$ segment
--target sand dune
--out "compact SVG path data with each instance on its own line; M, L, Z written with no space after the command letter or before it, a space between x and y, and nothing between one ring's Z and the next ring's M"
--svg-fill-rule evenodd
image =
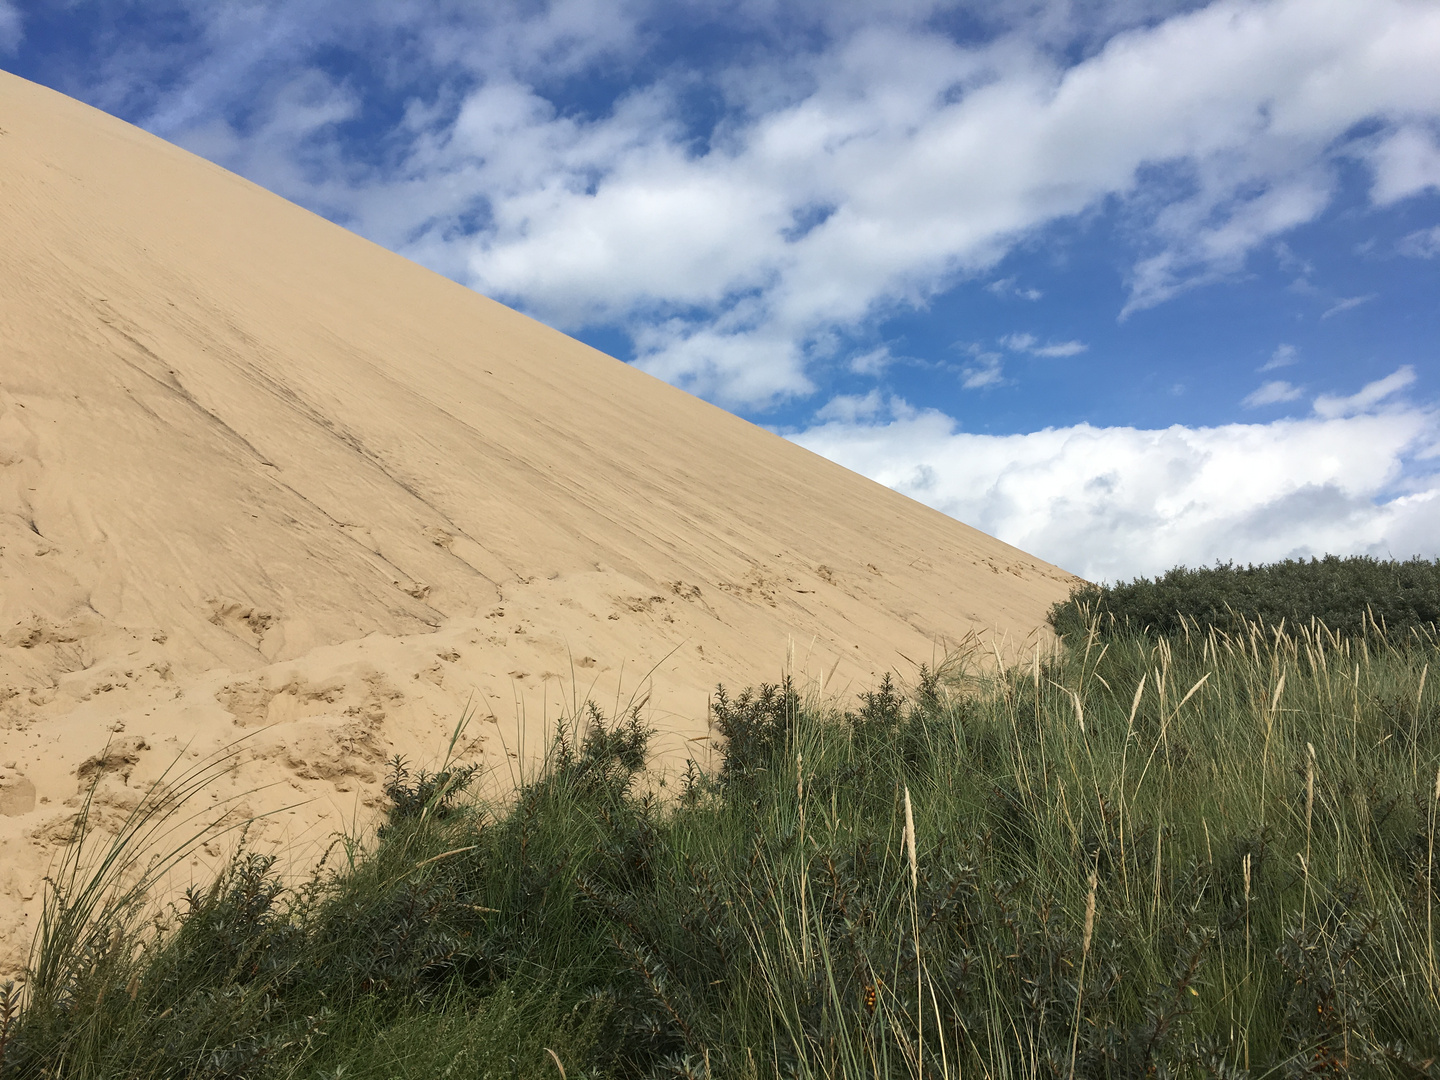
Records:
M66 97L0 72L0 968L13 971L31 937L42 874L67 835L78 792L98 774L102 818L113 823L182 750L193 759L248 735L239 767L214 792L244 814L300 803L266 822L262 841L321 844L332 830L371 811L387 757L433 758L468 700L478 710L468 749L504 778L542 740L546 725L588 695L608 710L640 698L669 758L704 757L709 690L777 678L787 663L837 693L863 688L887 668L906 671L975 633L1025 640L1073 580L1070 575L849 472L382 249L215 166Z

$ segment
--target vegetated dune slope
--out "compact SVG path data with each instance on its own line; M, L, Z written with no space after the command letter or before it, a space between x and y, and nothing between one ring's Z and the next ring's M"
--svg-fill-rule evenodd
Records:
M315 844L374 805L386 758L397 752L432 762L468 701L476 712L465 747L505 778L561 714L591 696L608 712L642 698L662 755L705 760L708 691L778 678L786 664L835 693L867 688L883 671L928 661L973 633L1023 642L1072 583L1072 576L852 473L389 252L155 137L54 92L0 72L0 958L11 971L31 937L42 874L67 836L79 793L97 773L100 821L111 825L181 753L190 762L244 736L240 765L213 793L243 815L291 805L263 824L257 843Z

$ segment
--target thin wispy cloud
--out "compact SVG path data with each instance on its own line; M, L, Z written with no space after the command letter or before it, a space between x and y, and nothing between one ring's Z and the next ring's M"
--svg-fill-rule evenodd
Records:
M1351 297L1342 299L1329 306L1320 316L1322 320L1330 318L1334 316L1354 309L1375 299L1378 295L1373 293L1360 296Z
M1267 382L1241 400L1244 407L1252 409L1276 404L1292 402L1300 398L1303 393L1303 389L1288 382L1279 380Z
M1297 364L1299 359L1298 349L1292 345L1283 343L1278 345L1268 360L1259 370L1263 372Z
M994 281L985 286L986 290L992 294L1004 298L1015 298L1032 302L1041 300L1044 295L1043 291L1033 287L1023 287L1017 284L1018 279L1013 276Z
M850 372L857 375L864 376L879 377L890 365L894 359L888 347L882 346L867 351L851 359L847 365Z
M1417 230L1406 235L1396 245L1400 254L1413 258L1428 259L1440 256L1440 224L1427 229Z
M1044 358L1064 358L1077 355L1088 350L1088 345L1078 341L1070 341L1055 343L1042 343L1035 335L1027 333L1013 333L1000 339L1000 344L1010 350Z
M0 0L0 56L12 54L19 48L23 35L23 23L19 9L9 0Z
M1412 386L1416 380L1414 369L1407 364L1385 377L1367 384L1354 395L1346 396L1322 395L1314 401L1314 410L1318 416L1329 418L1347 417L1371 412L1399 392Z
M1002 357L999 353L976 350L972 355L972 360L962 367L962 386L968 390L976 390L987 389L1002 385L1005 381L1003 372Z

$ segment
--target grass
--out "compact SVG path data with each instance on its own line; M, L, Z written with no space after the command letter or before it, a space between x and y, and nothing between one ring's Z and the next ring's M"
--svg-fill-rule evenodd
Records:
M269 859L241 850L220 880L150 925L89 911L82 926L40 941L25 1002L0 997L0 1077L849 1077L1432 1076L1440 1049L1440 977L1435 942L1437 798L1440 794L1440 692L1429 672L1440 658L1434 634L1335 636L1316 624L1287 634L1257 624L1166 638L1090 635L1059 654L995 674L949 664L902 690L887 678L845 713L783 685L715 697L713 722L727 741L720 767L663 790L645 767L648 731L637 714L607 720L592 705L559 726L542 769L504 806L472 800L467 769L414 774L397 761L388 784L393 808L374 841L342 843L307 885L282 887ZM60 912L86 885L64 878L51 899Z

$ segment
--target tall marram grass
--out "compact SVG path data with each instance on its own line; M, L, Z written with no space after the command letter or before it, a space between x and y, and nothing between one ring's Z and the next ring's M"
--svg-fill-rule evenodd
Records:
M1292 634L1250 624L1235 632L1085 641L997 674L951 662L902 690L887 679L847 711L804 699L788 684L715 698L713 719L726 748L713 775L693 767L667 791L644 769L648 731L635 714L609 722L592 707L560 726L542 771L502 806L467 799L468 771L412 774L397 762L389 784L394 807L376 839L294 891L280 886L267 859L242 852L225 875L161 930L108 946L125 964L74 950L75 935L41 942L35 968L64 972L63 987L31 999L0 1033L3 1077L857 1077L1430 1076L1440 1053L1440 979L1435 940L1440 733L1434 635L1336 637L1317 625Z

